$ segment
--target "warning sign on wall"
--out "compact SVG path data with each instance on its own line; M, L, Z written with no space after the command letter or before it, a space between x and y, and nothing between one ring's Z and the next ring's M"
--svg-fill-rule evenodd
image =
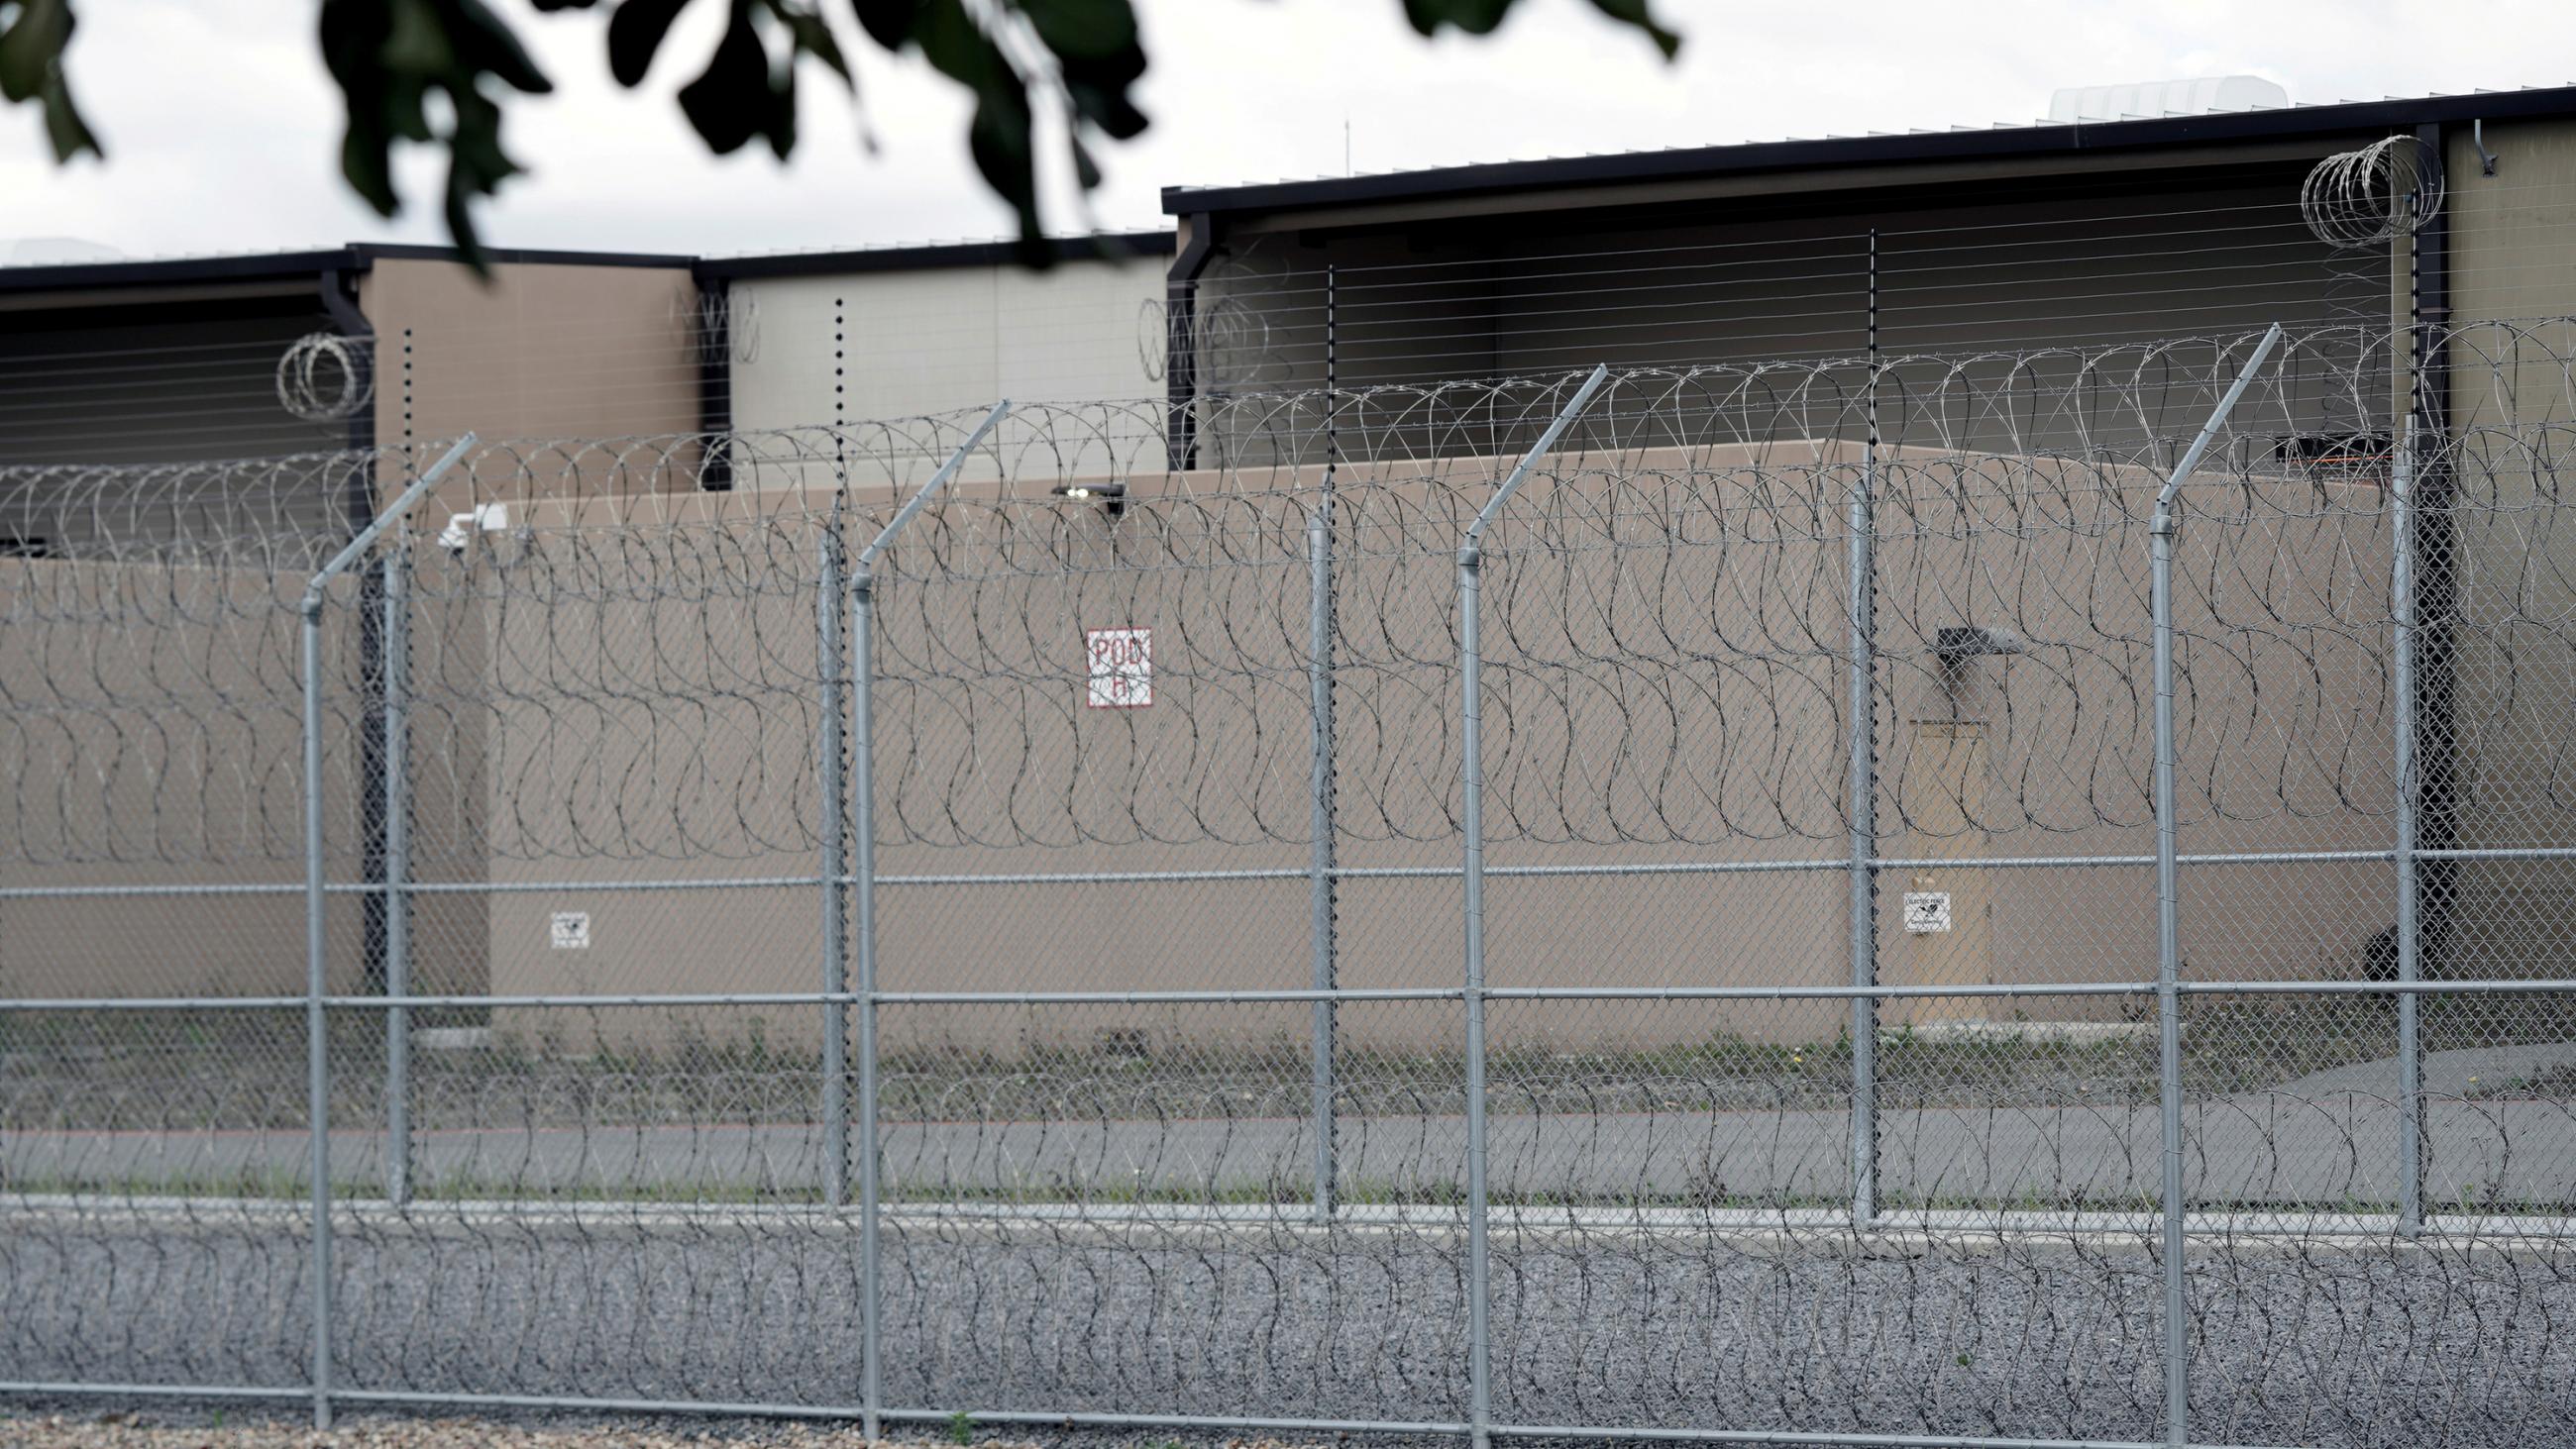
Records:
M1951 930L1951 898L1948 892L1905 892L1902 904L1904 926L1907 932L1914 934L1944 933Z
M1090 630L1085 634L1088 665L1087 706L1094 708L1141 708L1153 705L1151 629L1127 628Z

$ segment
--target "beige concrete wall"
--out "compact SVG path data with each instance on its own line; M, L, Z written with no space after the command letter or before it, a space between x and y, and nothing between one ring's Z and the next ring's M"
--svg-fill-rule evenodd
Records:
M457 559L418 549L414 747L421 879L567 888L437 896L420 905L420 981L432 989L601 992L807 990L819 983L820 901L804 889L610 891L617 881L798 876L815 870L813 565L830 499L792 487L696 494L599 451L475 483L533 506ZM1306 807L1303 510L1317 472L1283 468L1251 495L1209 475L1145 476L1124 519L973 479L896 553L880 595L880 869L897 874L1303 868ZM1588 476L1536 483L1505 526L1488 585L1495 864L1825 860L1842 851L1841 502L1858 454L1847 442L1768 444L1764 473L1742 447L1599 452ZM1881 528L1880 814L1890 854L1929 861L1883 879L1882 972L1889 980L2139 980L2153 973L2153 890L2144 868L1980 869L1980 856L2146 854L2145 473L1997 459L1982 467L1912 468L1895 456ZM2375 588L2388 558L2373 491L2277 479L2196 489L2184 544L2186 850L2371 848L2386 843L2387 717ZM1499 470L1492 458L1344 463L1340 755L1346 866L1455 866L1454 539ZM889 886L883 894L885 985L948 990L1304 986L1310 967L1303 879L1150 886ZM1497 984L1840 981L1848 970L1839 874L1496 880L1491 944ZM2382 871L2228 867L2186 873L2186 954L2193 974L2344 974L2391 911ZM1454 881L1350 881L1339 915L1344 985L1450 985L1458 967ZM1158 699L1151 711L1085 710L1080 636L1093 626L1155 629ZM68 945L11 953L12 903L0 906L0 964L35 959L51 981L156 982L167 965L101 968ZM2016 627L2035 647L1944 673L1929 656L1934 630L1960 623ZM228 980L300 980L298 957L266 949L179 957ZM1955 931L1937 942L1902 932L1894 897L1912 885L1953 894ZM922 1028L991 1040L1092 1027L988 1010ZM1454 1023L1431 1007L1353 1012L1353 1031L1439 1036ZM551 948L550 914L589 911L588 950ZM626 277L636 337L656 336L650 284ZM1602 1025L1651 1040L1671 1021L1638 1009ZM890 499L861 493L843 526L861 537ZM457 306L447 279L416 279L420 303ZM1746 1031L1805 1032L1778 1013L1746 1013ZM243 938L290 940L291 907ZM136 928L187 942L192 916ZM772 1040L809 1036L813 1023L776 1020ZM77 909L37 939L70 940ZM461 389L443 426L471 424ZM1266 1013L1293 1033L1303 1007ZM274 640L247 654L274 673Z
M1163 296L1164 258L1143 257L1117 260L1073 260L1037 273L1009 264L735 281L729 288L730 303L750 335L736 338L732 410L737 428L755 431L984 407L1005 396L1032 402L1141 397L1156 391L1160 348L1139 346L1142 309Z
M382 258L361 282L361 304L377 333L380 361L375 417L381 442L449 439L470 429L487 439L617 438L694 432L700 388L695 338L697 298L687 268L530 264L496 265L487 281L454 262Z
M831 500L784 490L576 496L540 503L460 556L413 547L415 879L549 888L425 896L416 911L417 979L424 990L611 993L811 990L820 983L821 900L811 888L607 890L618 882L752 880L817 869L815 570ZM876 709L881 871L898 876L1084 871L1302 869L1308 856L1304 518L1320 476L1303 472L1262 493L1225 493L1190 475L1159 479L1113 525L1099 509L972 484L921 520L881 573ZM1808 443L1809 466L1748 468L1746 449L1636 450L1534 484L1501 525L1487 577L1489 832L1495 866L1824 861L1843 851L1842 497L1858 450ZM1922 862L1883 878L1882 973L1891 981L2137 980L2153 973L2153 902L2144 868L2006 869L1979 858L2148 853L2144 472L2005 459L1963 472L1896 454L1883 463L1878 723L1885 853ZM238 578L211 585L227 607L166 618L167 569L21 563L5 678L70 692L17 710L14 838L65 844L10 865L9 884L294 879L292 610ZM2197 488L2181 546L2186 850L2371 848L2385 842L2388 744L2378 609L2388 550L2372 488L2277 479ZM1454 867L1458 855L1453 543L1498 465L1459 457L1433 467L1341 468L1336 786L1346 867ZM1293 878L1153 885L888 885L881 894L884 985L955 990L1302 987L1311 972L1305 881ZM1835 982L1848 972L1839 872L1494 880L1490 946L1497 985ZM145 907L113 917L107 949L93 902L0 905L0 961L16 990L292 990L301 973L293 897ZM2216 866L2186 873L2187 956L2194 974L2346 974L2389 912L2383 871ZM1346 986L1448 986L1458 970L1454 880L1350 880L1336 920ZM1132 712L1084 708L1084 628L1155 629L1156 704ZM343 734L331 764L336 877L355 875L357 770ZM1958 623L2019 630L2028 650L1942 668L1930 645ZM1937 941L1902 931L1895 900L1908 887L1951 892L1955 930ZM940 1019L935 1031L988 1042L1057 1028L995 1009ZM1355 1013L1354 1032L1442 1034L1448 1017L1431 1007ZM194 820L235 830L223 847L107 834ZM591 915L587 950L549 945L554 911ZM872 533L889 498L848 507L847 535ZM1654 1040L1661 1017L1639 1010L1599 1025ZM355 972L354 908L335 921L335 958ZM809 1039L813 1023L775 1012L770 1040Z
M487 445L416 512L422 536L478 501L518 502L530 497L611 497L697 488L701 390L698 298L687 268L498 264L487 281L450 262L380 259L362 284L361 301L378 334L377 428L383 445L411 449L410 465L382 471L379 492L389 500L448 441L470 429ZM462 562L431 546L415 546L413 634L414 879L439 885L481 881L491 870L488 677L496 590L471 582L473 567L507 557L514 545L507 535L490 535ZM413 980L421 991L469 994L491 989L488 953L492 898L482 893L434 893L415 902Z
M2462 505L2450 520L2459 540L2458 726L2466 791L2457 828L2471 847L2564 846L2576 840L2576 792L2570 792L2566 744L2569 699L2576 698L2576 643L2564 625L2576 603L2576 533L2562 517L2570 461L2562 430L2576 418L2567 360L2576 356L2576 326L2547 319L2576 313L2576 122L2540 120L2489 125L2485 144L2500 157L2497 176L2484 176L2466 130L2451 139L2448 157L2453 319L2463 328L2451 348L2450 404L2459 461L2448 477ZM2454 938L2444 954L2452 969L2485 975L2561 975L2576 955L2576 871L2564 864L2471 863L2460 867Z
M1036 273L1012 264L741 280L728 289L737 329L731 378L733 426L750 433L979 411L1007 397L1032 414L1052 404L1159 397L1165 257L1068 260ZM1097 446L1063 464L1078 471L1109 471L1119 450ZM805 471L816 486L834 477L828 452ZM998 461L989 455L971 461L968 476L994 476Z
M0 690L7 698L0 885L23 888L189 886L196 895L0 898L0 992L73 995L297 993L304 984L301 899L286 891L302 876L294 601L340 525L346 470L213 464L144 475L71 471L16 475L4 507L22 534L46 537L65 560L0 560ZM695 298L685 269L504 265L487 284L453 264L383 259L364 282L361 300L378 332L377 434L392 450L473 429L488 439L685 433L696 426ZM485 600L431 583L414 620L415 880L480 881L489 873ZM360 796L371 788L354 737L366 720L351 580L330 616L326 818L332 879L360 877ZM478 498L547 490L578 497L694 485L694 456L662 469L622 465L600 449L561 457L501 446L421 510L430 523ZM415 984L423 990L488 990L488 904L470 894L423 896L415 911ZM358 985L362 913L345 897L331 911L335 985ZM389 499L411 476L400 463L377 470L379 495ZM225 434L216 433L189 456L221 456Z
M182 884L195 894L13 896L0 900L0 993L19 996L248 995L299 993L304 989L303 827L295 599L303 578L243 564L227 568L172 563L0 560L0 887L21 890L124 890ZM344 688L326 696L327 861L336 879L354 879L359 848L352 730L359 710ZM359 917L352 904L330 915L334 985L355 986ZM346 679L355 637L339 628L326 635L326 658Z
M890 875L1298 869L1306 863L1305 476L1257 495L1141 494L1114 527L1093 509L967 494L924 517L881 575L877 685L879 869ZM490 616L495 878L574 885L495 897L491 951L496 991L808 991L820 981L820 902L812 889L609 891L577 883L794 876L815 870L810 599L792 574L709 577L691 558L808 559L821 532L813 498L778 492L548 511L537 525L572 601L532 596ZM1504 525L1488 573L1489 832L1494 866L1833 860L1844 850L1840 497L1858 452L1825 444L1812 470L1747 471L1742 450L1644 451L1532 489ZM2000 461L1979 480L1892 459L1882 560L1881 817L1887 853L1934 863L1887 874L1880 950L1889 981L2141 981L2155 970L2152 872L2136 866L2035 870L1972 865L1979 858L2149 853L2145 514L2157 480L2140 470ZM2376 489L2280 479L2196 489L2182 552L2183 665L2185 849L2372 849L2386 844L2389 741L2379 599L2354 583L2386 572ZM1454 484L1344 469L1336 779L1345 867L1456 865L1454 537L1495 473L1490 460L1457 459ZM1144 885L885 885L881 979L892 990L1300 988L1311 970L1303 878ZM1496 984L1829 983L1848 976L1840 873L1495 879L1489 947ZM2391 912L2383 870L2202 867L2185 879L2193 974L2348 975ZM1346 882L1336 923L1345 986L1448 986L1458 974L1457 884L1421 879ZM1083 629L1153 628L1157 700L1144 711L1084 708ZM907 1008L921 1033L988 1044L1095 1029L1085 1014ZM1960 622L2020 629L2030 648L1945 671L1930 655L1937 630ZM1938 941L1904 933L1894 898L1915 884L1953 893L1955 931ZM1358 1013L1351 1031L1441 1036L1448 1018L1429 1008ZM616 516L647 541L608 573L572 565ZM1173 1029L1211 1012L1295 1031L1304 1008L1174 1008ZM588 911L591 947L553 949L549 914ZM1600 1027L1656 1040L1659 1016L1639 1009ZM1802 1033L1805 1019L1748 1010L1745 1030ZM811 1038L790 1011L765 1024L771 1041ZM2039 1016L2114 1013L2116 1006L2029 1003Z

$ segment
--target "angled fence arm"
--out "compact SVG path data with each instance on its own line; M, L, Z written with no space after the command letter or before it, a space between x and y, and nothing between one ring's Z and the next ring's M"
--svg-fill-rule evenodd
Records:
M2177 496L2284 334L2277 322L2269 329L2158 492L2151 525L2154 727L2154 797L2158 907L2158 996L2162 1162L2161 1201L2163 1264L2163 1358L2166 1441L2178 1446L2188 1441L2189 1395L2187 1356L2182 1112L2179 1000L2178 884L2176 819L2172 570Z
M331 1253L328 1110L326 885L324 875L322 619L328 585L365 555L385 533L429 495L478 440L468 432L309 580L299 607L301 625L303 825L307 990L306 997L311 1234L312 1410L316 1428L329 1428L331 1417Z
M1487 1449L1491 1420L1490 1268L1487 1180L1482 801L1479 610L1483 536L1500 511L1608 379L1605 364L1594 369L1471 522L1457 553L1461 655L1462 830L1465 854L1463 883L1467 1214L1471 1435L1473 1449Z
M1011 408L1008 399L997 402L927 482L909 498L853 560L846 581L849 592L850 761L848 853L855 904L856 997L858 1012L860 1234L861 1238L861 1401L864 1434L872 1441L882 1438L882 1333L876 938L872 714L874 569L895 538L949 482ZM838 1039L848 1029L842 1004L830 1006L829 1039ZM847 1143L836 1138L825 1150L845 1161ZM843 1088L837 1079L828 1084L835 1099Z

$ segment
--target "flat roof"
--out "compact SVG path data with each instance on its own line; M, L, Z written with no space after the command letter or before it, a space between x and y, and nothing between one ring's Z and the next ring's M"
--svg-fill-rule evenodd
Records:
M771 253L700 259L694 270L699 277L714 281L789 276L845 274L999 265L1018 261L1021 256L1017 240L999 239L805 252ZM1171 256L1175 247L1175 231L1166 228L1152 231L1105 232L1048 239L1047 247L1055 261L1114 260Z
M266 282L319 275L328 271L364 271L379 259L462 262L461 252L450 246L386 243L351 243L336 248L167 258L0 265L0 293L127 287ZM501 265L574 265L687 269L695 259L679 255L503 248L487 248L488 259Z
M353 248L141 260L91 261L0 266L0 293L193 283L258 282L318 275L327 270L351 270L361 265Z
M0 293L274 282L317 276L328 271L365 271L377 260L462 261L461 253L449 246L390 243L354 243L335 248L164 258L0 265ZM996 240L709 258L672 254L502 248L487 248L487 257L502 265L561 265L685 269L705 280L932 269L1003 264L1020 259L1017 241ZM1169 230L1114 232L1050 239L1056 261L1166 257L1174 251L1174 232Z
M2098 122L2055 123L1708 146L1481 164L1337 178L1205 187L1167 186L1161 193L1165 212L1179 216L1456 198L1567 187L1933 162L2010 159L2284 140L2406 129L2421 124L2576 114L2576 85Z

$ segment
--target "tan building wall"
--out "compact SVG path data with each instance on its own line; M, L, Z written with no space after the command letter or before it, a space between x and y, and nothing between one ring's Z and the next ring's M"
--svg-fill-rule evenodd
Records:
M22 535L46 537L62 558L0 561L0 696L7 700L0 889L187 885L192 895L0 896L0 992L45 995L300 993L304 986L296 599L340 534L347 468L292 462L188 467L158 474L71 469L13 475L6 504ZM427 531L479 497L612 494L695 486L693 451L533 450L506 439L685 434L696 425L695 303L685 268L502 264L488 285L452 263L379 258L361 296L378 333L377 434L396 459L470 429L499 444L418 514ZM413 621L414 880L477 883L488 875L486 603L471 594L439 598L434 576ZM356 744L369 719L355 614L363 593L350 578L331 597L327 743L329 868L335 882L362 878L362 796L375 787ZM425 991L488 990L488 900L468 893L423 895L415 908L414 986ZM331 913L335 986L360 985L362 909L342 896ZM377 469L376 490L387 502L410 478L401 462ZM454 567L427 547L422 568Z
M0 560L0 781L0 889L0 993L19 996L258 995L301 993L305 982L300 737L294 608L303 579L260 568L110 561ZM354 701L336 691L327 708L325 771L331 786L328 865L336 880L356 878ZM358 979L358 913L335 907L330 920L334 985L353 989ZM21 895L24 890L114 890L178 882L194 894ZM353 636L334 628L325 650L344 672L354 659Z
M2576 841L2566 741L2569 701L2576 696L2576 653L2564 625L2576 603L2576 536L2561 517L2569 479L2565 427L2576 420L2566 360L2576 356L2576 326L2552 319L2576 313L2576 122L2549 120L2490 124L2485 145L2500 156L2497 176L2485 177L2466 129L2451 140L2447 159L2453 318L2462 329L2450 350L2450 407L2458 464L2431 483L2455 489L2459 506L2450 518L2462 560L2456 576L2459 766L2463 787L2454 828L2468 847L2565 846ZM2447 969L2488 976L2564 976L2576 955L2576 864L2472 862L2457 866L2457 897L2444 959Z
M1113 526L1087 505L959 500L926 516L880 577L878 869L895 878L1076 872L1302 870L1307 858L1304 476L1269 494L1209 495L1202 479L1168 478ZM820 544L818 499L780 491L543 511L538 543L584 603L533 593L490 614L494 879L539 888L493 898L492 981L498 992L803 991L820 984L821 900L810 887L617 891L573 883L776 879L815 871L813 595L795 566ZM1488 814L1493 866L1831 861L1843 853L1842 547L1835 510L1858 450L1825 444L1813 469L1747 472L1740 448L1632 453L1528 493L1488 569ZM2145 517L2156 479L2138 470L1998 463L1982 487L1897 459L1882 563L1881 816L1887 854L1935 863L1887 873L1879 936L1888 981L2133 982L2154 974L2153 874L2143 867L1981 868L1974 859L2150 853ZM2183 548L2185 654L2183 801L2187 851L2370 849L2387 843L2389 718L2369 596L2326 586L2386 568L2376 490L2272 480L2198 489ZM1454 485L1345 468L1336 776L1343 866L1451 869L1458 859L1453 539L1498 470L1461 458ZM1290 878L1148 884L888 884L880 889L882 985L895 990L1143 990L1304 987L1311 970L1306 881ZM1831 871L1494 880L1489 947L1494 984L1818 984L1847 980L1843 876ZM2243 865L2187 873L2188 966L2195 975L2349 975L2393 910L2381 872ZM1344 986L1448 987L1459 974L1455 879L1348 880L1336 922ZM1097 1012L895 1008L887 1030L914 1043L1082 1039ZM1086 709L1083 629L1153 628L1156 700L1149 710ZM1353 1039L1434 1042L1454 1025L1438 1007L1355 1010ZM1962 622L2021 630L2025 652L1940 666L1936 631ZM1937 941L1903 931L1895 900L1909 886L1952 893L1955 930ZM1651 1040L1709 1031L1709 1012L1598 1014L1600 1031ZM1210 1016L1300 1032L1305 1008L1171 1008L1169 1031ZM1832 1017L1748 1007L1735 1030L1831 1038ZM570 1036L648 1029L638 1012L517 1021ZM620 516L649 543L601 573L598 532ZM586 949L550 945L553 912L589 915ZM768 1038L810 1041L817 1012L775 1011ZM718 580L688 559L758 556L771 567ZM2117 1004L2028 1002L2033 1016L2115 1014ZM1616 519L1706 517L1681 537Z
M732 405L736 428L754 431L953 411L1009 398L1032 403L1145 397L1159 391L1162 336L1149 310L1162 304L1166 257L1146 256L1116 259L1074 259L1035 273L1011 263L735 280L727 296L744 334L735 338Z
M686 267L513 264L496 266L489 282L450 262L380 259L362 285L361 301L378 333L377 429L384 445L410 447L413 467L424 467L448 441L470 429L488 445L414 515L424 536L478 501L514 502L533 496L591 497L692 490L698 486L701 379L698 296ZM448 886L487 879L491 854L487 731L493 600L481 588L449 586L460 566L434 546L414 549L417 606L413 615L413 880ZM413 982L423 992L470 994L491 989L486 945L493 902L483 893L438 892L415 900ZM518 546L504 533L476 540L477 558L505 556ZM378 479L388 502L414 475L394 468Z
M742 437L732 455L741 486L829 489L842 480L876 478L893 469L879 454L924 431L917 419L954 417L963 426L1001 400L1012 400L1023 419L1043 419L1063 406L1160 397L1166 256L1083 257L1034 272L1008 261L830 274L737 278L728 284L727 303L734 322L729 414ZM1066 447L1045 465L1072 475L1119 475L1136 450L1131 440L1102 439ZM962 477L988 480L1029 466L989 448L968 459ZM1160 406L1125 422L1125 432L1154 432L1153 468L1164 468ZM1032 426L1060 446L1078 437L1081 428ZM946 447L928 447L919 462L922 475L937 465ZM873 436L822 435L837 426Z
M474 479L479 494L545 501L455 559L417 548L414 748L420 880L589 887L424 896L416 980L440 991L809 990L820 981L820 902L809 888L610 892L613 881L801 876L815 869L813 568L824 504L812 490L674 491L685 470L652 445L551 453ZM1280 468L1247 496L1212 475L1129 475L1139 497L1113 529L1095 509L1037 497L996 504L989 479L923 519L882 591L880 869L899 875L1085 870L1301 870L1306 860L1303 503L1317 475ZM1839 501L1857 457L1848 443L1775 443L1759 490L1739 449L1597 457L1595 477L1532 489L1513 525L1548 547L1498 555L1490 578L1494 864L1828 860L1842 851ZM2021 462L1907 473L1897 458L1881 559L1880 813L1889 855L1924 862L1882 876L1881 969L1888 980L2141 980L2153 973L2153 889L2144 867L1977 868L1977 857L2146 855L2145 474L2109 469L2074 483ZM2389 840L2383 534L2373 489L2269 480L2199 490L2184 545L2186 849L2377 849ZM1407 464L1346 463L1338 779L1346 866L1455 866L1454 538L1497 466L1456 457L1446 487ZM1122 887L888 885L882 897L886 986L950 989L1304 986L1310 966L1303 879ZM1846 971L1841 875L1812 872L1494 882L1495 982L1840 981ZM129 742L255 698L292 707L291 613L215 635L228 662L172 693L166 649L197 637L90 600L99 628L21 630L20 647L69 652L0 671L76 679L91 653L111 697L163 698L142 731L76 702L83 743L12 769L24 808L56 774L120 823L150 818L153 791L204 794L209 818L278 820L275 800L192 787L188 753L141 771ZM300 985L296 906L234 899L135 910L102 925L94 905L0 901L0 976L110 992ZM2384 867L2187 869L2184 954L2194 975L2349 974L2394 907ZM1347 881L1339 921L1343 984L1449 986L1457 976L1454 880ZM7 884L156 879L291 881L295 856L271 841L219 861L84 848L3 872ZM1156 629L1158 703L1148 712L1083 709L1080 633L1093 626ZM539 356L551 316L536 296L455 292L456 276L389 277L388 306L513 309ZM2488 827L2546 812L2549 693L2500 707L2529 807ZM591 413L576 389L559 416L599 431L686 431L696 397L673 363L655 415ZM664 272L621 276L636 350L682 345ZM1930 657L1934 630L1962 623L2017 628L2035 647L1944 672ZM1895 898L1908 887L1950 892L1955 929L1938 941L1902 932ZM355 755L334 747L335 870L355 875ZM276 789L292 739L290 718L258 753L200 747ZM415 369L413 429L480 426L465 391L434 409ZM1012 1038L1036 1018L986 1009L924 1028ZM1448 1029L1436 1007L1354 1011L1393 1035ZM556 910L591 913L586 951L547 945ZM1610 471L1627 480L1607 518L1663 520L1627 540L1596 516ZM2488 559L2530 558L2528 540L2501 524ZM1636 1011L1619 1028L1649 1031L1706 1016ZM2527 582L2488 596L2545 617ZM469 500L463 485L423 510L429 523ZM1672 523L1722 499L1703 532Z

